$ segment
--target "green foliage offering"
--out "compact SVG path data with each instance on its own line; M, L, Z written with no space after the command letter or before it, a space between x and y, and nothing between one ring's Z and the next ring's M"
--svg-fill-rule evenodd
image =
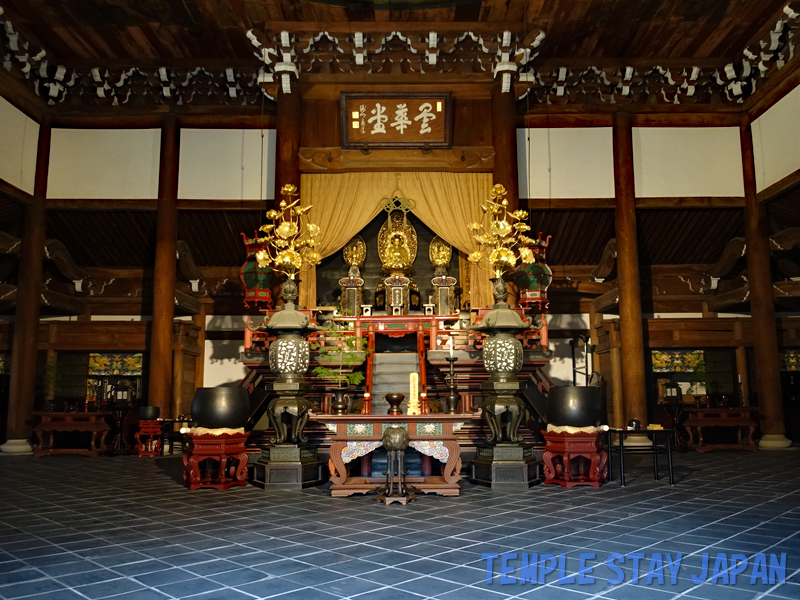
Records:
M689 389L690 394L698 394L701 388L706 388L706 392L708 392L707 374L704 360L700 359L695 366L694 371L688 373L688 380L691 385Z
M361 384L365 379L365 372L353 370L357 366L363 363L369 352L367 338L354 336L344 324L332 320L329 327L316 339L325 341L325 346L318 341L309 342L310 349L319 351L318 359L323 364L314 368L312 372L317 378L335 383L337 387L344 387Z

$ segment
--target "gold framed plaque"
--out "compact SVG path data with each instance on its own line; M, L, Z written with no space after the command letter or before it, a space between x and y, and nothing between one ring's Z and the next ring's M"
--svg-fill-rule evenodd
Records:
M341 92L341 144L343 148L427 148L452 148L452 101L450 93L402 92L391 93L373 92Z

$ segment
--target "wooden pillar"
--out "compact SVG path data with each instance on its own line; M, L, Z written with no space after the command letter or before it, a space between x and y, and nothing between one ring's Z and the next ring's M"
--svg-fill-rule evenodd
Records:
M494 149L494 165L493 180L495 184L502 184L508 192L509 210L516 210L519 206L518 176L516 134L516 117L515 100L513 91L502 93L502 76L493 83L492 92L492 142Z
M741 393L742 405L746 407L750 407L749 390L749 374L747 366L746 351L744 344L744 334L742 321L737 319L734 324L734 338L739 341L740 345L735 348L735 358L739 389Z
M611 382L612 409L613 415L613 420L612 427L621 428L625 426L625 412L623 402L622 367L621 351L619 347L612 347L609 352L610 357L612 377Z
M742 405L746 407L750 407L749 388L749 382L746 357L746 348L743 346L737 346L735 350L736 369L738 374L738 383L741 393Z
M162 418L170 418L172 391L172 357L174 302L174 291L176 272L178 162L179 154L179 128L177 116L167 115L162 126L157 219L156 246L151 337L148 405L160 407Z
M785 437L785 426L782 401L779 358L770 261L768 224L765 204L757 201L753 143L749 117L745 113L740 129L745 197L745 232L747 267L747 274L750 290L750 300L759 412L762 418L761 429L764 435L759 445L763 447L781 448L790 446L792 442Z
M7 433L8 442L1 447L4 453L31 453L31 447L26 441L30 434L30 429L27 424L33 413L43 263L46 228L46 209L45 204L48 178L51 130L49 117L45 117L40 124L38 142L33 201L25 209L20 253L19 274L13 331Z
M617 246L617 264L619 288L620 337L622 369L622 382L625 414L624 421L635 418L641 421L644 426L647 422L647 410L640 289L640 278L636 221L631 119L628 113L615 113L613 132L613 152L616 202L615 207L615 222Z
M282 89L277 93L276 146L277 151L275 177L275 198L277 202L281 199L280 191L282 186L291 183L300 189L299 151L301 140L301 129L300 125L301 111L301 99L299 86L293 82L290 93L284 93Z
M197 341L200 352L196 359L195 378L195 388L204 387L204 373L205 351L206 327L206 307L203 303L200 313L193 316L193 323L200 328Z

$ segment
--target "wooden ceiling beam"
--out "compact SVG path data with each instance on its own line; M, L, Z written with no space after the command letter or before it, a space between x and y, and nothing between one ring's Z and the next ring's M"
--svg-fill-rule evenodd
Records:
M0 194L20 203L24 205L32 205L34 201L33 196L1 179L0 180Z
M91 211L156 211L159 203L154 199L48 199L46 203L48 210ZM177 202L178 210L213 210L236 211L266 210L266 200L232 200L210 199L179 199Z

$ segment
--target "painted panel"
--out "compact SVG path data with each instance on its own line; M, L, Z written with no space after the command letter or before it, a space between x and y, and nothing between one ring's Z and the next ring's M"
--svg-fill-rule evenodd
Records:
M0 98L0 156L0 179L30 194L33 194L39 129L39 125L22 112L2 98Z
M744 197L740 139L738 127L699 128L633 127L634 176L636 196L641 198L656 197Z
M258 200L274 198L276 150L276 130L264 130L263 148L261 130L226 129L222 130L206 129L183 129L181 133L181 143L178 197L184 199Z
M48 197L61 199L157 199L160 153L160 129L68 129L56 128L52 133L48 187Z
M752 127L757 191L761 191L785 177L800 169L800 87L793 90L752 123Z
M612 128L547 128L541 129L517 129L517 148L519 179L519 194L521 198L612 198L615 194L614 188Z

